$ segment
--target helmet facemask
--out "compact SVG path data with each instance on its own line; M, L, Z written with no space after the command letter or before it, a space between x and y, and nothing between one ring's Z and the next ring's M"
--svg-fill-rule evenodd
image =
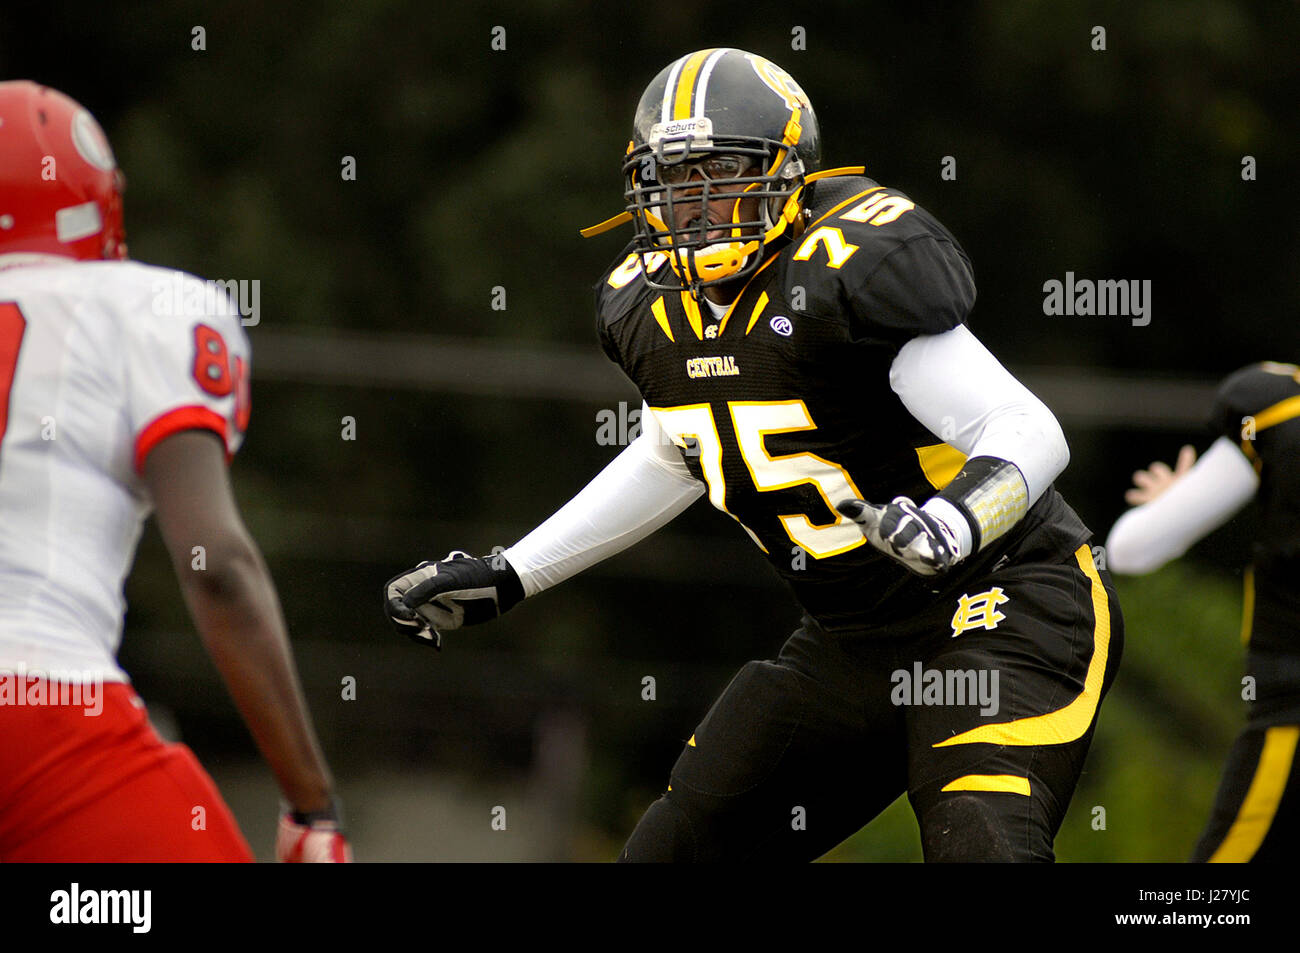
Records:
M755 272L765 257L764 247L783 234L797 215L804 170L795 151L786 144L763 138L711 138L707 119L694 121L684 135L649 136L651 141L628 152L623 165L627 185L625 197L636 228L635 244L649 285L660 290L688 290L698 298L702 288L745 279ZM679 284L656 283L646 257L655 254L666 255ZM677 133L685 123L674 123L672 132Z

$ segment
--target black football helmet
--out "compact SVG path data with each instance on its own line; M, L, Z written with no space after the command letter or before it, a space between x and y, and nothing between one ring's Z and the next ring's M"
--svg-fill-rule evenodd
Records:
M801 196L805 178L820 168L820 137L816 117L806 94L789 74L763 57L734 48L704 49L679 58L655 76L641 97L624 163L627 209L636 227L635 243L648 283L661 290L689 289L698 298L701 287L747 278L760 266L768 244L789 231L801 210ZM710 223L707 218L708 203L725 198L757 199L758 202L735 201L730 223ZM679 285L656 283L652 274L662 262L666 255ZM677 213L684 202L699 208L699 213L679 227ZM758 209L751 220L741 220L742 206Z

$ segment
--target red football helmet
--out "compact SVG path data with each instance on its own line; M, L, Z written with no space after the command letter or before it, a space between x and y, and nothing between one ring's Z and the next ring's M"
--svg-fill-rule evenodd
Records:
M126 259L122 206L124 179L101 127L86 109L64 94L29 81L0 82L0 255L19 253L51 254L80 259Z

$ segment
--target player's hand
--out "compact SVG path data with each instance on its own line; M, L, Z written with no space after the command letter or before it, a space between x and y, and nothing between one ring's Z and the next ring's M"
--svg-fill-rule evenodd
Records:
M858 523L868 541L877 549L899 562L914 574L932 576L943 573L959 560L959 546L956 534L944 521L919 507L907 496L899 496L886 506L875 505L859 500L843 501L837 505L837 511Z
M351 863L353 859L351 848L340 827L336 811L332 806L325 811L312 813L287 811L282 814L279 822L276 845L276 859L282 863Z
M496 555L486 559L472 557L462 551L453 551L437 562L423 562L413 569L390 580L385 588L385 612L397 631L423 644L441 648L441 632L489 621L496 618L523 599L524 593L519 577L503 556Z
M1166 491L1192 468L1196 460L1196 452L1192 446L1186 444L1181 449L1173 470L1168 465L1159 461L1153 462L1148 470L1139 470L1133 474L1134 487L1125 492L1125 500L1132 505L1140 505L1154 500Z

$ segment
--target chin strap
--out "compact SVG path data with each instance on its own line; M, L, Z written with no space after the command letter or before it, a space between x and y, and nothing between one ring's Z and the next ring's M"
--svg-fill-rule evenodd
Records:
M632 221L633 216L630 212L624 211L596 225L580 229L580 235L586 239L601 234L628 222Z
M850 166L824 170L807 175L803 178L806 183L816 181L820 179L846 175L861 175L865 174L865 166Z

